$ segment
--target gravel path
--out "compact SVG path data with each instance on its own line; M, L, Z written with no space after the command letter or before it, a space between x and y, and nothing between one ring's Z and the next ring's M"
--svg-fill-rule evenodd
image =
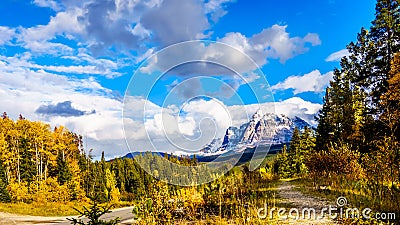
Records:
M35 216L19 215L8 213L0 212L0 225L21 225L42 224L53 224L59 222L60 222L67 220L63 217L47 217Z
M293 208L299 210L299 219L293 219L289 218L285 220L280 220L278 224L290 224L307 225L337 224L333 220L329 219L328 210L324 211L325 216L322 218L320 218L322 214L321 211L324 208L328 208L331 204L333 208L335 205L334 203L324 200L314 196L307 196L297 190L295 190L295 186L286 181L282 181L282 182L278 187L278 195L282 198L284 203L288 204L288 207L290 207L284 215L289 215L289 210ZM306 208L311 209L315 209L315 217L311 212L311 220L306 210L303 217L302 210ZM296 211L293 211L292 215L296 217Z

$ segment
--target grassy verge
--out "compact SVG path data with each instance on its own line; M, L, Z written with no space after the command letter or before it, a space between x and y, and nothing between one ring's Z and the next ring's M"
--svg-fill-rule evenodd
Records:
M33 203L29 204L25 203L0 203L0 212L4 212L9 213L23 215L39 216L58 217L75 215L79 214L73 209L74 207L80 209L86 204L76 202L69 202L65 203Z

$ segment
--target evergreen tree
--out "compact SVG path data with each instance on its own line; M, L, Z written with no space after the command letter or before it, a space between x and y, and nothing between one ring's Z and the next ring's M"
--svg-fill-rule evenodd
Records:
M388 81L389 89L387 93L382 97L382 102L381 104L384 110L380 118L384 124L388 127L388 135L400 140L400 92L399 93L400 87L400 53L397 53L394 58L392 63L389 80Z
M319 123L317 129L317 136L316 138L317 150L326 150L335 143L347 143L353 146L359 146L361 141L360 137L364 122L365 110L365 105L363 100L363 96L360 90L357 86L353 86L351 82L349 72L344 69L339 70L335 68L333 80L330 83L330 87L327 88L323 106L316 118ZM346 64L347 58L342 59L342 64Z
M324 99L324 105L317 118L319 124L317 128L317 149L322 150L327 150L332 143L337 144L348 144L352 147L356 147L363 152L370 151L373 147L373 141L385 136L388 131L385 124L379 119L386 107L381 104L381 96L388 92L388 88L390 76L390 64L396 52L400 51L400 9L398 0L378 0L376 6L376 17L372 24L370 32L363 28L357 38L357 42L351 43L347 46L350 56L342 58L340 65L341 69L335 69L333 81L331 82Z
M299 153L301 143L300 134L300 130L296 127L295 126L289 146L289 150L288 157L289 164L291 168L290 171L292 176L296 174L298 174L299 171L296 170L296 166L298 163L300 155L300 151Z
M317 149L315 150L322 150L326 151L332 141L331 138L332 133L333 135L333 126L331 120L331 112L332 104L330 96L330 88L328 87L325 92L325 96L323 99L323 104L322 108L318 113L318 114L315 118L318 123L318 125L316 131L316 143Z
M280 152L277 156L274 167L274 171L282 178L286 178L291 177L292 173L292 167L291 167L287 151L287 147L288 146L284 145Z
M299 131L298 127L295 127L294 131L293 132L289 147L289 152L292 153L296 153L296 152L300 145L300 129Z
M57 156L57 165L58 175L57 179L60 185L62 185L67 182L71 180L72 176L71 172L70 172L68 164L65 158L64 152L60 150Z
M373 115L379 115L382 111L380 104L380 96L384 95L388 89L388 84L390 65L395 53L400 51L400 9L398 0L377 0L375 18L372 22L372 25L369 32L363 28L358 35L357 42L348 44L348 49L351 54L349 60L346 64L341 65L343 69L351 72L353 82L358 85L364 88L369 97L368 100L369 113Z
M11 200L11 198L7 189L7 179L5 171L3 166L3 162L1 160L0 163L0 202L10 202Z

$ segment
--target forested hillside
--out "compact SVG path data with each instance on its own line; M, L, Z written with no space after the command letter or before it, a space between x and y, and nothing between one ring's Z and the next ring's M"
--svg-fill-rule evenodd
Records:
M48 124L30 121L20 116L17 121L11 120L4 112L0 122L0 138L1 148L0 152L1 192L1 202L49 202L88 201L88 197L97 196L100 202L111 201L115 203L121 199L131 201L146 195L146 190L150 190L153 180L133 159L127 158L122 159L118 158L106 163L103 153L101 161L94 161L91 154L84 151L82 144L82 136L69 131L64 127L56 127L52 130ZM184 165L196 165L196 159L180 158L173 156L165 156L173 162ZM157 156L149 153L137 156L136 160L142 160L152 161L157 160Z

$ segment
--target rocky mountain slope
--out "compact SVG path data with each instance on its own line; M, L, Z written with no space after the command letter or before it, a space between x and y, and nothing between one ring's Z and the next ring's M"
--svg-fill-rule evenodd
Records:
M269 113L264 114L260 111L257 111L248 122L238 127L229 127L226 131L226 133L223 139L215 139L209 144L203 148L202 152L206 154L217 154L228 151L243 151L244 149L262 145L275 145L289 143L295 127L298 127L301 131L306 126L311 126L305 121L298 117L290 118L284 115L280 115Z

